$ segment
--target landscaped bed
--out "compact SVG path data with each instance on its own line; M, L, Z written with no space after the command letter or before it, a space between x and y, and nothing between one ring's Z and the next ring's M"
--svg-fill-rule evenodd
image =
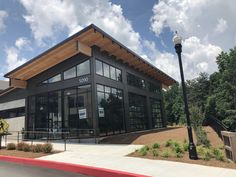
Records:
M151 145L148 146L146 145L132 153L127 156L136 157L146 158L150 159L167 160L180 162L196 164L211 166L219 167L236 169L236 164L227 160L224 154L223 146L219 147L209 147L197 146L197 150L199 159L197 160L191 160L189 159L188 148L188 144L186 141L182 142L178 142L170 139L169 140L163 143L155 143Z
M29 158L38 158L44 156L50 155L58 152L53 150L53 148L52 144L49 143L32 145L25 143L24 144L23 142L18 144L12 143L8 143L6 147L1 149L0 150L0 155L7 156L11 156Z

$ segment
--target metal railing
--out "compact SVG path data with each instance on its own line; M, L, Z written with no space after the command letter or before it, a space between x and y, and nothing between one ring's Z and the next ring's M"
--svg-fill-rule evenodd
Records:
M43 142L52 143L59 142L64 144L64 151L66 151L68 141L74 139L79 140L76 142L80 143L81 139L89 139L93 138L95 143L97 142L97 138L95 129L67 129L67 131L62 131L58 132L48 131L9 131L7 135L2 136L3 143L4 142L5 142L5 146L10 142L18 143L23 142L28 142L32 145L35 143Z
M221 132L222 131L227 131L229 128L218 119L211 115L208 115L206 119L205 120L204 118L203 125L207 125L211 126L221 139L222 139Z

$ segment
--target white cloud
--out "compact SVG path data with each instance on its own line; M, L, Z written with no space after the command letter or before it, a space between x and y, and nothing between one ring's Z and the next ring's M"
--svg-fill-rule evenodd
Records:
M228 28L227 21L222 18L220 18L219 20L218 18L218 23L216 27L215 31L221 33L226 32L224 31Z
M221 48L218 48L220 47L209 44L205 44L196 37L191 37L183 41L183 49L184 49L182 54L183 66L185 74L185 79L191 79L197 77L200 72L203 72L212 73L217 70L216 60L216 56L221 52ZM162 70L171 76L179 81L180 81L179 69L179 65L177 57L177 55L166 52L160 52L157 48L154 42L146 41L145 40L144 45L145 47L148 52L148 54L158 68Z
M0 31L3 31L4 30L6 26L4 20L8 17L8 13L6 11L0 10Z
M67 29L70 35L75 32L92 23L93 23L104 30L111 35L132 49L140 54L142 50L139 33L135 32L132 27L131 23L124 17L121 6L112 3L107 0L102 1L94 0L86 1L88 0L73 0L69 1L57 0L49 0L51 1L44 0L40 1L28 0L21 0L21 2L25 8L28 14L24 15L25 21L30 25L34 38L40 43L38 44L43 44L43 41L54 37L55 33L63 29Z
M221 1L223 0L196 0L192 1L186 0L177 1L169 0L160 0L159 3L155 4L153 8L153 15L151 19L151 29L158 36L162 33L165 28L170 28L172 32L177 30L183 37L188 38L194 36L202 40L204 39L208 42L214 45L219 46L223 49L226 50L235 46L234 36L236 35L236 25L234 17L236 16L235 5L235 1L233 0Z
M6 56L7 70L10 71L21 65L27 61L25 58L21 58L19 55L19 51L14 47L9 47L11 48L6 48L5 50Z
M31 44L30 40L26 39L28 38L21 37L19 38L15 41L15 46L20 50L24 49L27 50L32 50L31 46L30 48L30 42Z

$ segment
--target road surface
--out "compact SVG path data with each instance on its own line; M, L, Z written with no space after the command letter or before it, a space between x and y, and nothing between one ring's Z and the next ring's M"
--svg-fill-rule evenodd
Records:
M23 165L19 164L6 162L0 161L0 177L88 177L88 176L70 172L62 171L40 167L27 165Z

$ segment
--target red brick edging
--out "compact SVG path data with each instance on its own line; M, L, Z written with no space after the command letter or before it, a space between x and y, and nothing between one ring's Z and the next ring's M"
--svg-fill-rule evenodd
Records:
M35 159L23 158L8 156L1 156L0 154L0 161L4 161L22 164L37 166L49 168L53 169L66 171L73 172L81 174L94 176L99 177L149 177L151 176L137 174L126 172L108 169L95 167L82 165L72 164L68 163L58 162L43 160Z

